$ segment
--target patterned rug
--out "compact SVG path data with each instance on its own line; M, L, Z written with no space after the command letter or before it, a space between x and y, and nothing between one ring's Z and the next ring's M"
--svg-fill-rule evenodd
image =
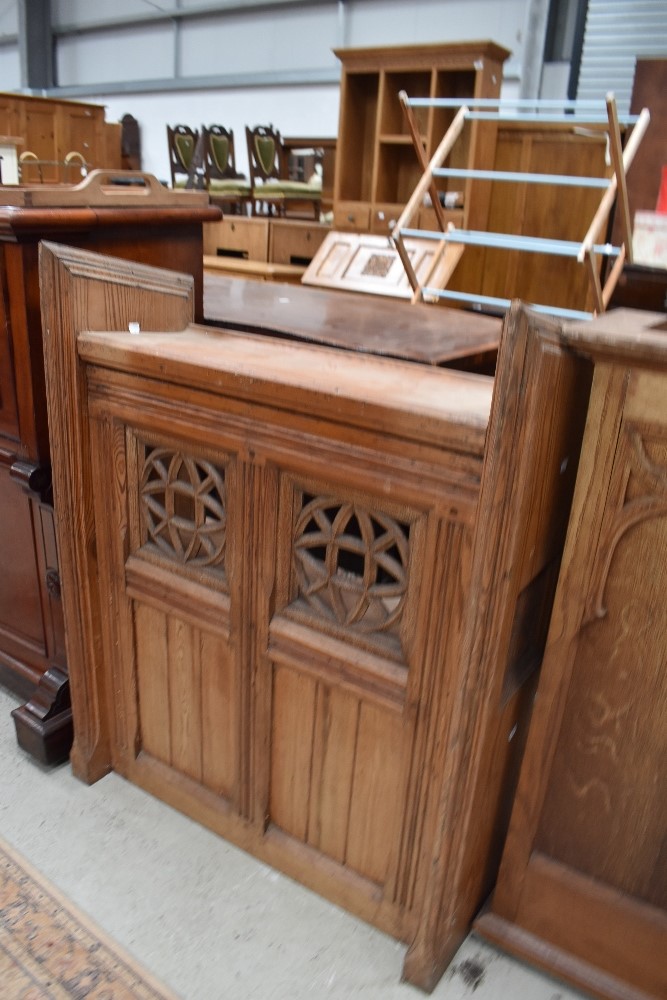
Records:
M175 996L141 970L135 962L68 901L8 845L0 839L0 997L4 1000L137 1000L176 1000Z

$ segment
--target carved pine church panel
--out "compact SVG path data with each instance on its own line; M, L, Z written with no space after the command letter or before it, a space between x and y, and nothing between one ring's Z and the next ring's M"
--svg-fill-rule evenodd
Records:
M664 601L663 574L667 559L667 439L664 428L624 423L619 438L586 605L588 613L582 633L553 771L552 791L546 798L538 846L567 865L575 863L590 876L663 908L667 906L667 870L664 863L664 808L657 807L661 788L667 788L667 739L664 726L667 703L667 608ZM567 825L555 821L563 813L569 817ZM599 837L601 823L607 833Z
M133 672L136 689L136 752L155 759L219 796L233 800L238 794L240 747L240 685L238 659L230 644L231 600L228 573L228 513L233 491L228 482L233 456L207 453L196 444L126 428L124 436L127 471L127 499L130 545L125 567L126 594L131 600L133 643Z
M226 587L227 497L225 464L197 454L192 446L166 445L156 441L146 441L139 439L137 443L138 528L135 532L141 553L190 575L195 574L211 586Z
M412 619L418 599L425 514L370 495L357 494L325 483L295 481L286 477L282 490L280 571L277 586L277 611L316 630L407 666Z

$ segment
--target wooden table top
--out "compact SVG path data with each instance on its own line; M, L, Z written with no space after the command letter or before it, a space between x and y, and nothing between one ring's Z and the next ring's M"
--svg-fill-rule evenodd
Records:
M435 365L442 365L497 351L502 323L500 319L440 306L417 304L304 286L247 280L215 274L204 274L204 317L213 324L247 332L271 334L366 353Z

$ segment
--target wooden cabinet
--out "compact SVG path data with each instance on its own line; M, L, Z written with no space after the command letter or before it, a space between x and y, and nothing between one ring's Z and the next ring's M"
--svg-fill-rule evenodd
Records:
M269 235L269 218L224 218L208 224L204 227L204 240L203 244L204 254L243 260L268 261Z
M204 226L204 266L207 274L218 274L259 281L299 284L308 265L330 230L328 226L318 223L275 218L245 218L237 215Z
M616 310L567 335L574 349L594 359L594 378L570 523L529 737L498 883L489 910L476 922L479 930L504 947L604 998L664 998L667 994L667 858L664 839L667 826L667 670L667 326L664 315Z
M0 484L0 678L30 704L15 713L19 742L46 763L66 757L71 743L71 719L65 690L67 682L58 560L53 523L50 440L45 399L43 347L38 270L38 243L43 239L89 247L121 257L158 263L179 261L182 270L193 275L197 313L203 316L202 222L219 217L219 210L208 206L205 196L194 195L192 207L169 206L171 192L160 193L164 203L143 208L126 207L85 206L65 208L0 207ZM58 188L50 192L41 187L35 189L41 198L58 202ZM13 197L30 202L31 188L12 189ZM97 321L105 325L111 320L103 308ZM40 685L36 703L33 697Z
M335 50L342 64L339 129L334 190L334 229L390 233L417 184L422 173L398 97L400 90L415 98L496 97L500 94L503 64L510 52L491 42ZM488 128L481 135L476 122L468 131L457 152L461 160L456 166L489 167L493 156L493 136ZM430 159L453 119L456 109L428 107L416 112L426 154Z
M519 307L512 310L505 327L496 379L371 355L190 324L179 333L160 332L180 276L115 261L109 268L94 255L62 247L42 253L42 288L45 307L47 391L53 436L55 488L63 503L57 516L76 740L71 759L77 775L92 782L112 768L408 944L404 976L431 989L456 950L494 879L567 522L590 380L589 367ZM150 333L88 332L100 302L134 304ZM370 322L376 303L359 296L356 317Z
M101 105L12 94L0 94L0 134L20 137L22 144L17 152L31 151L41 163L23 166L22 183L41 183L78 182L82 178L79 169L65 166L65 156L74 150L83 156L89 169L98 168L118 169L121 165L120 134L116 125L105 122L105 109Z
M223 259L252 261L283 265L298 265L306 267L330 230L328 226L319 223L286 219L229 217L206 225L204 229L204 255L217 256Z
M303 222L288 220L272 220L270 228L269 259L272 263L307 266L310 262L326 236L330 231L330 227L316 223Z

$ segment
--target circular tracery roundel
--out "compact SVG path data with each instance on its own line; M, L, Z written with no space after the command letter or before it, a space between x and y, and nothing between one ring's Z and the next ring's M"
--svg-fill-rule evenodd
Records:
M371 512L358 505L325 497L305 498L306 502L297 520L294 547L296 573L301 594L313 609L342 625L355 627L365 632L390 630L398 621L402 613L406 591L409 544L407 526L382 513Z
M140 485L142 517L148 539L166 554L184 564L204 566L214 566L223 562L226 537L225 491L223 473L209 462L163 448L147 449Z

